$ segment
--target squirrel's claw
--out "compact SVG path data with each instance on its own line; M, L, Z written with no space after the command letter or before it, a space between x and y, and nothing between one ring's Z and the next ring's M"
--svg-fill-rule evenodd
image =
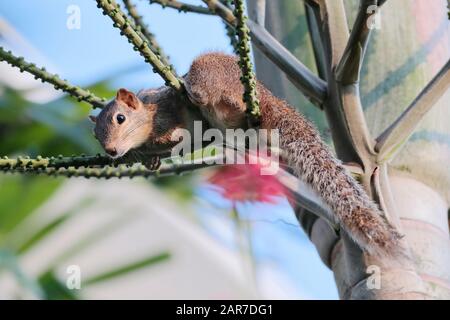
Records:
M151 156L144 164L147 169L153 171L154 171L158 170L161 165L161 160L160 156Z

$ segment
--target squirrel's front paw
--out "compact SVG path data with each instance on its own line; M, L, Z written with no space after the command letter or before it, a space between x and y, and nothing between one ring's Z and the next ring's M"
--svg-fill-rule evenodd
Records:
M144 164L147 169L153 171L154 171L158 170L161 164L161 158L158 156L151 156Z

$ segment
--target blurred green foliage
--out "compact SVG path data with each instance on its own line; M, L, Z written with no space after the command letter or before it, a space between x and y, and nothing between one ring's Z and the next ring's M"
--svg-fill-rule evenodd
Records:
M92 108L86 103L75 101L66 95L47 104L36 104L25 99L21 93L10 88L0 86L0 156L12 156L27 155L31 156L44 155L50 156L60 154L67 155L85 153L96 153L101 151L92 134L92 126L86 118ZM38 280L27 279L16 263L17 255L26 251L36 242L63 221L54 221L46 226L25 243L21 245L9 244L10 236L14 231L33 211L44 203L57 189L61 183L61 179L39 176L11 175L1 173L0 178L0 254L0 269L9 269L27 287L35 288L41 286L39 290L31 289L37 296L41 296L43 289L45 297L70 297L62 295L50 271ZM107 82L99 82L88 89L105 96L111 96L115 93L109 86Z
M21 268L19 261L21 255L26 253L65 223L70 217L90 205L93 199L88 199L54 219L24 232L20 229L22 224L39 207L51 197L64 180L60 178L1 173L0 178L0 271L10 272L25 291L30 293L35 297L45 299L78 299L77 291L69 290L56 274L57 267L66 259L83 250L122 226L124 222L113 220L87 237L78 239L75 244L49 265L47 269L34 279L28 276ZM102 153L102 150L92 134L92 126L87 116L92 111L89 105L65 96L45 104L36 104L25 99L23 94L10 88L0 86L0 156L47 156ZM94 276L89 282L95 283L123 276L133 271L166 261L171 255L165 251L158 253L152 253L138 261L123 261L122 265L113 267ZM188 201L193 195L192 174L183 176L167 177L153 180L154 184L170 192L178 200ZM106 80L87 88L99 96L112 97L115 93Z
M85 153L92 153L101 152L91 132L92 126L86 118L92 108L85 103L76 101L66 96L46 104L36 104L24 99L21 93L7 87L0 87L0 156L37 155L49 156L61 154L67 155ZM7 234L17 226L31 212L45 201L57 188L62 180L53 178L2 174L0 178L0 245ZM94 92L108 96L114 95L106 82L100 82L89 88Z

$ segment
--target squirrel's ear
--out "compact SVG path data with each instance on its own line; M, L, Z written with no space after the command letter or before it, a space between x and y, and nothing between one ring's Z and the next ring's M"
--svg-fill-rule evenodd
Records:
M136 95L133 93L123 88L122 88L118 90L117 94L116 99L121 101L131 108L136 109L139 107L140 103L140 102Z
M97 119L97 117L93 115L89 115L89 118L91 121L92 122L95 124Z

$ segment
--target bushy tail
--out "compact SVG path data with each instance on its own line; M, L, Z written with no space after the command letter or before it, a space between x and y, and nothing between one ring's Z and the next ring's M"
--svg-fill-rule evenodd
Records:
M401 252L400 235L387 221L382 213L361 187L333 155L328 148L321 140L317 130L306 120L284 102L274 97L269 92L261 95L262 127L269 129L280 129L280 145L284 154L283 158L294 171L296 175L308 184L317 192L331 208L336 216L336 219L360 247L371 254L381 256L393 256Z

